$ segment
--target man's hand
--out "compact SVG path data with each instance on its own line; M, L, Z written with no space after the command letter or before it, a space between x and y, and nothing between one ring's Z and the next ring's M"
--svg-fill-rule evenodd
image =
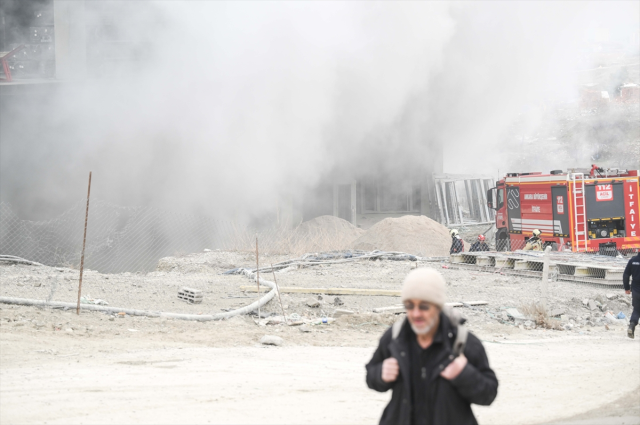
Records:
M468 361L465 356L461 354L443 370L439 375L448 380L452 380L456 378L462 371L466 365L467 365Z
M629 290L625 290L625 294L630 295L631 293L631 291Z
M382 380L388 383L393 382L397 379L399 372L399 368L398 363L396 359L391 357L384 360L382 366Z

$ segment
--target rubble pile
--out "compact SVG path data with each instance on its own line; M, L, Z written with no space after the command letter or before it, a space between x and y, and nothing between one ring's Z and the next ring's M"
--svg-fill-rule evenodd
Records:
M354 241L364 234L364 230L360 229L344 219L334 216L324 215L302 223L294 231L291 240L292 248L291 252L318 252L350 249Z
M501 324L518 327L522 330L532 330L538 328L580 332L590 331L595 327L602 327L606 329L617 326L628 327L628 316L624 312L629 312L630 306L630 300L622 294L611 294L599 294L592 298L585 298L581 300L577 298L572 298L565 303L557 303L547 311L541 310L533 304L523 305L518 308L506 306L497 306L486 308L477 308L465 309L464 313L470 316L483 317L486 322L495 321Z
M447 264L432 260L395 261L381 257L334 263L326 261L261 273L261 279L276 280L283 292L252 315L230 319L253 326L280 328L292 326L306 326L294 335L302 335L345 325L359 329L372 326L382 330L398 319L402 309L400 298L387 292L399 291L406 274L416 267L434 267L442 273L447 283L447 302L457 303L460 312L467 318L471 330L489 335L500 334L528 334L547 337L559 331L587 335L600 335L626 328L631 310L631 297L622 290L572 282L552 281L548 282L548 305L544 316L536 309L541 299L540 279L492 272L451 269ZM111 308L133 309L199 315L212 315L241 308L257 300L269 290L261 284L261 295L247 289L253 282L243 275L225 274L231 266L246 268L255 267L255 253L206 250L202 253L163 258L155 272L106 274L85 270L83 281L83 303L100 304L105 303ZM0 265L0 296L75 303L78 295L78 270L20 264ZM27 323L16 317L11 326L53 329L39 318ZM264 267L291 258L277 255L260 256L260 266ZM198 294L198 303L186 302L177 296L185 287ZM114 316L112 311L95 317L106 317L117 328L126 315ZM335 288L339 293L321 295L306 288ZM370 295L356 294L360 290L371 291ZM294 288L288 293L284 288Z
M449 234L449 229L441 224L425 216L406 216L398 218L387 218L377 223L353 243L353 249L369 251L373 250L399 251L421 256L427 257L448 255L451 244L451 238Z

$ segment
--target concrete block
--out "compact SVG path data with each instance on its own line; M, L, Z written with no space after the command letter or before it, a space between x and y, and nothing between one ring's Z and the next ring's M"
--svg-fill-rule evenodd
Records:
M281 346L284 342L282 338L277 336L270 335L266 335L261 338L260 343L264 345L268 345Z
M392 313L396 314L399 313L403 313L405 310L403 305L396 305L392 306L375 308L373 310L374 313ZM335 314L334 317L336 317Z
M528 261L526 260L516 260L514 264L514 270L528 270L529 268Z
M598 309L598 307L595 301L593 300L589 300L587 306L588 304L588 308L593 311L594 310Z
M178 291L178 298L187 302L194 304L201 303L203 299L202 291L192 288L184 287Z
M355 314L355 312L350 310L342 309L336 309L333 315L334 318L336 318L347 315L351 315Z
M622 281L624 271L622 270L605 269L604 274L604 279L608 281L612 280L615 281Z
M514 266L515 260L510 258L497 258L496 256L495 261L495 267L498 268L512 269Z
M462 254L451 254L450 258L450 262L453 263L464 263L464 258Z
M587 276L591 275L589 273L588 267L581 267L577 266L575 267L574 276Z
M480 266L492 266L493 264L493 260L491 257L483 256L479 256L477 257L476 258L476 264Z

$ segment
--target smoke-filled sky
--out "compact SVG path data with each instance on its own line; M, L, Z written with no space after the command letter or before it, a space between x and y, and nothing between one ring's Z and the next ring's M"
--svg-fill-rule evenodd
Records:
M15 205L26 217L43 218L83 197L89 169L94 172L93 194L121 205L155 205L219 215L257 215L273 206L281 195L303 193L324 179L349 177L348 168L357 173L420 167L438 143L444 146L446 172L495 172L500 166L498 141L521 112L538 105L577 97L575 71L594 65L583 60L594 42L618 42L631 46L633 32L639 29L639 2L213 2L197 1L137 2L86 2L87 26L106 27L133 46L133 62L104 61L102 77L92 74L68 83L55 95L34 104L20 100L3 104L0 181L1 199ZM112 20L114 10L119 10L118 20Z

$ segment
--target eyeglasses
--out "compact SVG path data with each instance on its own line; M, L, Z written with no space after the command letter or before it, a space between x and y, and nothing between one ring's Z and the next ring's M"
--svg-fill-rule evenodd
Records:
M428 311L431 307L430 303L424 302L420 302L417 307L421 311ZM404 305L405 310L409 311L413 310L416 307L413 302L405 302Z

